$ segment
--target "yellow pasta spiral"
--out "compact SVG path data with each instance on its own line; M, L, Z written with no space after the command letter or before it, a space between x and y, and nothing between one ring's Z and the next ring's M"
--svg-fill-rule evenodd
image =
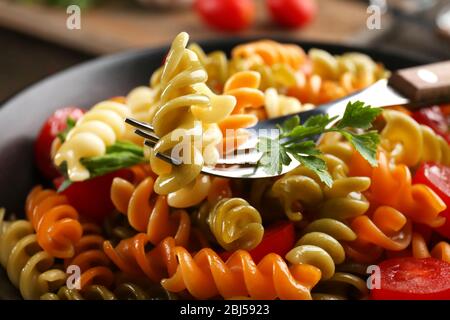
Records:
M268 118L273 118L296 113L312 109L316 107L312 104L307 103L303 104L296 98L294 97L289 97L278 93L278 91L274 88L270 88L265 91L265 110L267 114Z
M130 115L129 109L126 105L113 101L104 101L96 105L81 118L78 120L76 125L68 134L65 141L57 151L54 157L54 163L59 166L66 162L69 179L73 181L82 181L89 178L89 171L84 167L80 161L83 158L89 158L104 155L107 147L113 144L123 136L126 132L125 118Z
M161 138L154 148L150 158L151 165L154 172L159 176L155 184L155 191L159 194L167 194L178 190L192 183L199 174L204 163L213 164L218 160L219 153L215 146L222 140L222 134L216 123L227 117L233 109L237 100L231 96L214 94L205 83L207 79L207 74L194 51L186 49L189 37L186 33L181 33L175 39L160 75L159 81L153 81L158 87L159 100L157 110L152 121L155 132ZM171 150L175 147L182 145L182 165L172 166L157 158L157 153L163 153ZM199 147L194 139L200 140L203 144Z
M414 119L403 113L395 110L383 110L383 117L386 123L380 134L382 147L390 153L391 158L395 163L404 164L410 167L414 167L423 162L430 161L446 165L450 165L450 148L445 140L440 136L434 133L432 129L426 126L418 124Z
M9 223L4 223L4 210L0 209L0 260L1 264L6 270L10 281L20 290L21 294L24 299L37 299L43 294L55 291L65 284L66 276L65 272L56 267L54 258L40 248L31 223L25 220L19 220Z

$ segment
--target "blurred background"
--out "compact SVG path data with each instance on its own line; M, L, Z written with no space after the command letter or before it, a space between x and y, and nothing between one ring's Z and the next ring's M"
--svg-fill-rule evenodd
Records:
M180 30L189 32L193 40L242 36L270 37L280 35L301 40L350 44L404 52L432 60L450 59L450 0L212 0L0 0L0 104L12 95L36 81L75 64L98 56L133 49L167 45ZM74 4L81 8L81 29L67 29L67 20L73 11L67 12L67 7ZM379 29L368 28L367 21L381 7L381 24Z

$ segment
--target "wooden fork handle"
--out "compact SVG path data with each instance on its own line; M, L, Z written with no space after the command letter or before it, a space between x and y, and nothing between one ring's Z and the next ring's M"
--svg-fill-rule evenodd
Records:
M389 80L389 85L416 104L431 102L435 103L446 102L450 102L450 61L446 61L427 65L399 70L394 73Z

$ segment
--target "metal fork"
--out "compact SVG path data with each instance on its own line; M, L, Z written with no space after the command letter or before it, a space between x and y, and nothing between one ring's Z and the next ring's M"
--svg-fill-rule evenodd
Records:
M371 86L344 98L297 114L303 122L312 116L320 114L327 114L331 117L336 117L335 123L342 117L349 102L356 101L362 101L370 105L381 107L400 105L415 108L440 103L450 102L450 61L424 66L400 70L394 73L390 79L380 80ZM299 162L293 158L291 164L283 167L281 173L273 175L267 173L262 169L255 167L262 154L256 150L257 143L259 139L258 135L252 134L247 142L238 149L238 155L233 157L228 156L220 159L214 167L203 166L202 172L210 175L229 178L266 178L285 174L298 166ZM147 146L153 147L158 142L159 138L154 132L153 128L150 124L127 118L126 122L136 128L135 133L144 138ZM256 126L251 129L258 129L274 130L293 114L289 115L258 122ZM183 164L180 160L166 154L156 154L159 158L176 166Z

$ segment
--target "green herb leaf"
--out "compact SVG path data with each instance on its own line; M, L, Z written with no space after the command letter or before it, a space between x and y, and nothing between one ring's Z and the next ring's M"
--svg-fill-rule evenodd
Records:
M285 147L287 152L291 154L296 154L311 155L316 156L321 154L320 150L317 149L316 144L312 141L305 141L298 143L294 143Z
M316 115L311 117L307 119L303 125L303 126L308 127L315 127L324 128L332 121L336 119L336 117L334 117L330 118L327 114L319 114L321 115Z
M57 137L62 141L60 142L65 142L65 141L70 130L72 130L75 126L77 121L72 118L68 117L66 121L66 128L57 135Z
M354 128L366 130L371 127L372 123L381 112L380 108L373 108L364 105L364 103L358 101L353 103L348 104L344 113L342 120L332 126L329 125L338 117L331 118L327 115L318 115L310 117L304 124L300 124L300 119L297 115L287 120L279 127L280 135L276 138L270 138L264 137L260 138L258 145L258 151L263 153L256 167L262 167L264 171L270 174L280 174L284 165L288 165L292 162L290 155L297 160L303 165L315 172L318 176L326 185L331 186L333 181L327 169L325 161L320 157L321 153L318 149L314 141L315 137L326 132L338 132L342 134L369 163L373 166L377 166L376 155L377 146L379 143L379 134L375 131L371 131L360 134L353 133L350 129Z
M300 125L300 117L298 116L293 116L284 121L282 125L281 126L277 125L277 126L280 130L282 134L289 133L296 127L299 125Z
M279 143L278 139L274 139L266 137L260 137L257 147L257 151L262 153L262 157L258 161L257 167L261 167L266 173L271 174L280 174L282 171L283 165L289 165L292 161L287 152L284 146Z
M311 170L317 174L321 181L325 183L328 187L331 187L333 183L333 180L331 176L328 171L327 166L324 160L318 157L314 156L305 156L297 154L292 154L293 157L297 160L303 165Z
M347 106L344 114L342 120L340 120L337 126L337 129L343 129L348 127L352 128L369 129L372 125L372 123L375 119L381 112L381 108L373 108L370 106L366 106L362 101L357 101L352 103L349 102Z
M379 164L377 162L376 155L377 145L379 144L380 140L378 132L374 131L370 131L362 134L355 134L351 132L347 131L342 131L341 133L370 164L371 166L375 167Z
M90 178L101 176L116 171L120 169L127 168L146 161L144 154L143 148L127 141L117 141L116 143L108 147L105 154L101 156L81 159L81 163L87 168L90 173ZM67 177L67 167L64 162L60 167L60 169L64 174L66 178L65 180L58 190L58 192L65 190L72 182Z

